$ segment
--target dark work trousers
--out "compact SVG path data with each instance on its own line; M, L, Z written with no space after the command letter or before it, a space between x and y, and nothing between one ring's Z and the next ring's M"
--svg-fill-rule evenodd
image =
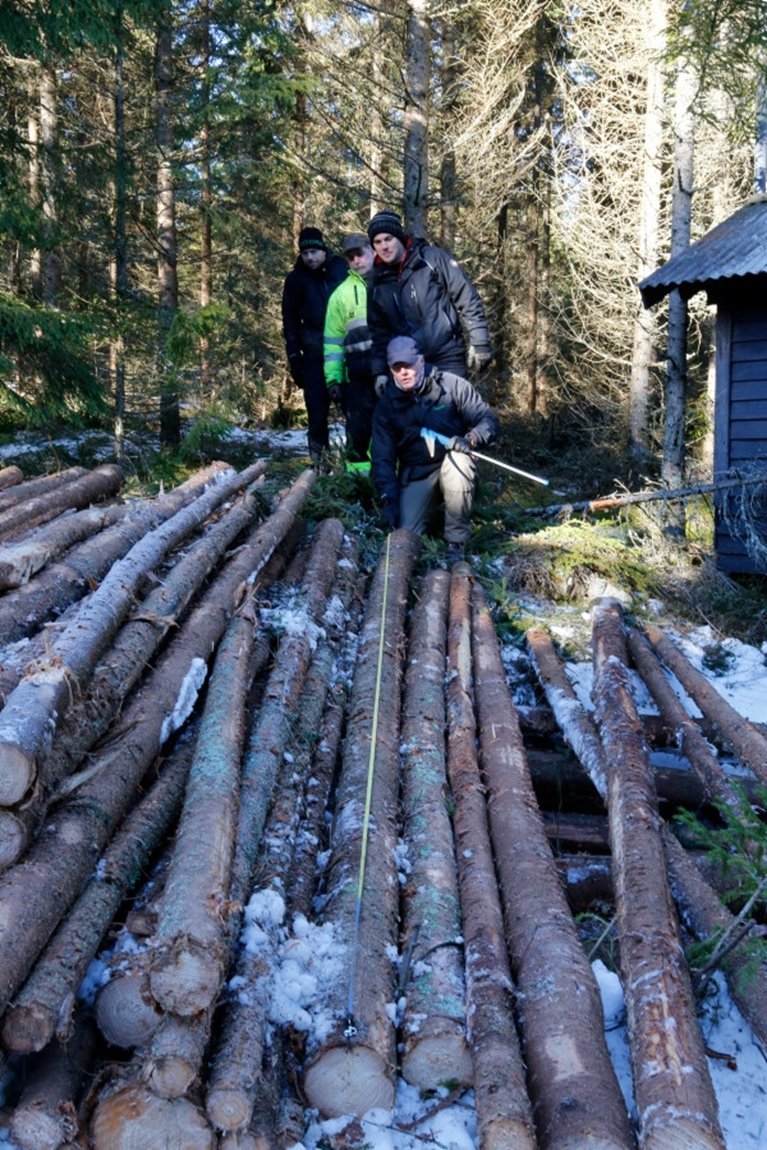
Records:
M350 462L364 462L368 460L371 435L373 414L376 398L372 381L359 381L343 384L341 391L342 398L341 402L346 424L347 455Z
M303 356L303 391L308 417L308 439L309 451L312 458L321 454L329 445L328 417L330 404L328 390L325 381L323 359Z

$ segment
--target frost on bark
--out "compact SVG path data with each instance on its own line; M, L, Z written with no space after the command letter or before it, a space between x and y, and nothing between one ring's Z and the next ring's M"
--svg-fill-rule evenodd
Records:
M640 1141L643 1150L724 1150L716 1103L670 892L655 791L643 730L630 693L621 605L616 600L604 599L593 604L594 703L608 770L608 801L613 880L620 951L620 968L625 993Z
M461 927L453 833L447 806L444 684L447 601L450 578L446 571L432 571L424 580L411 623L401 736L404 836L410 868L404 890L403 951L409 955L410 979L405 988L407 1004L403 1021L404 1049L401 1062L403 1078L423 1090L433 1090L445 1082L470 1084L472 1079L471 1056L466 1042Z
M600 994L591 967L583 950L553 860L530 779L518 720L508 691L492 619L480 588L473 588L473 653L483 781L487 787L490 828L501 888L508 943L523 1012L524 1047L539 1143L547 1147L571 1147L592 1139L592 1144L624 1150L634 1145L626 1110L605 1042Z
M394 999L396 980L389 953L397 942L399 888L396 855L398 836L400 691L402 672L404 617L410 579L419 539L406 529L388 536L377 568L367 606L356 665L334 821L324 920L336 924L339 938L347 942L345 973L325 989L329 1011L337 1022L328 1040L307 1052L304 1086L308 1101L325 1115L362 1114L375 1105L391 1109L394 1100L395 1026L389 1008ZM365 869L361 865L365 826L368 831ZM368 793L370 818L364 818ZM367 788L373 763L372 789Z
M472 684L471 625L471 581L466 575L453 574L450 587L447 694L448 710L448 761L462 913L466 972L466 999L479 1135L483 1150L533 1150L536 1144L522 1058L514 1018L515 989L511 975L489 829L484 789L477 761L477 734Z

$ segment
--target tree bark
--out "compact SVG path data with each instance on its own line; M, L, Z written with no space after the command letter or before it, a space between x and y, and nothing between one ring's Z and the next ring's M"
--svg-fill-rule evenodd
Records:
M174 1146L188 1150L215 1150L216 1138L198 1107L187 1099L179 1098L172 1100L160 1098L144 1086L132 1085L102 1096L95 1109L91 1126L92 1150L135 1150L139 1147L162 1146Z
M0 468L0 491L4 491L23 482L23 473L19 467L13 465Z
M170 517L201 494L219 475L232 473L228 465L214 463L165 496L143 504L128 513L123 522L70 551L63 562L54 564L21 588L3 596L3 611L0 615L0 644L8 644L35 633L47 618L59 614L83 595L103 578L113 564L150 530Z
M169 361L167 345L170 330L178 310L178 247L175 206L173 96L174 90L173 32L170 8L165 8L156 25L155 62L157 172L156 226L157 238L158 359L160 391L160 443L165 448L177 447L181 439L181 425L178 389L178 368Z
M539 1142L548 1149L589 1145L625 1149L634 1145L625 1107L604 1039L601 1000L595 978L582 947L558 877L529 778L519 726L508 691L493 624L480 588L473 588L473 651L483 779L487 788L490 829L501 886L505 922L513 969L524 1006L524 1045ZM544 921L540 913L541 905L548 909Z
M34 779L38 764L50 746L52 731L69 705L73 691L86 683L97 661L132 606L140 583L149 571L208 517L237 488L253 481L263 470L263 463L257 463L243 473L221 481L189 506L180 510L168 521L148 532L124 557L112 566L98 588L86 601L74 619L53 643L48 665L27 675L11 693L0 716L0 805L11 805L21 799Z
M77 466L62 471L28 480L23 480L0 491L0 513L4 513L24 502L30 502L46 495L52 495L76 480L87 476L88 472L86 468Z
M62 517L58 521L37 529L34 533L17 542L9 542L0 546L0 590L21 586L35 574L75 544L95 535L123 519L128 511L127 505L115 505L91 508Z
M461 927L453 833L446 803L445 725L446 719L444 698L446 621L450 575L443 571L433 571L425 578L412 618L405 685L401 739L404 837L411 866L403 893L403 949L410 957L411 979L404 989L408 999L402 1025L404 1048L401 1059L402 1077L422 1090L435 1090L447 1081L467 1085L472 1083L472 1062L465 1035L464 984L460 944Z
M107 464L69 482L59 489L19 504L0 513L0 538L5 538L49 521L68 510L85 508L92 503L111 498L119 492L124 478L122 470L115 465Z
M429 196L428 133L428 99L431 50L430 35L429 0L407 0L406 61L404 123L404 173L403 182L405 218L408 231L417 236L427 236L427 208Z
M52 1043L26 1066L26 1081L20 1100L14 1109L11 1121L11 1133L14 1143L22 1150L59 1150L62 1144L74 1142L78 1133L77 1104L83 1089L83 1082L93 1055L94 1037L92 1024L81 1017L72 1039L65 1049L57 1042Z
M0 876L0 1002L11 1000L43 946L82 888L98 856L135 797L136 790L160 748L187 719L206 674L206 663L220 638L245 582L256 580L293 523L315 480L314 472L308 471L296 482L272 516L242 546L158 662L143 689L136 693L124 710L110 746L94 757L91 772L75 795L60 805L52 832L36 841L20 864Z
M455 573L451 579L447 685L449 732L448 772L455 810L454 825L465 951L467 1013L472 1056L479 1139L482 1150L534 1150L536 1143L523 1063L514 1018L515 987L512 980L487 819L487 809L477 761L477 735L472 685L471 628L471 586L469 577Z
M608 770L608 803L622 983L624 987L641 1145L648 1150L725 1149L716 1104L670 892L657 808L642 730L629 690L621 607L615 600L600 600L593 605L594 702Z
M141 880L154 853L163 841L179 810L193 749L187 743L179 743L146 795L129 815L106 851L97 871L40 957L31 974L7 1012L3 1022L3 1041L9 1050L24 1053L39 1050L57 1034L62 1041L69 1036L71 1015L78 989L105 933L121 903Z
M386 949L396 944L398 888L395 855L398 826L399 772L398 747L403 623L410 576L418 547L418 538L405 529L389 534L377 568L362 628L337 799L324 919L335 924L340 939L348 941L344 965L347 981L340 977L326 988L329 1013L339 1021L328 1040L308 1051L304 1081L308 1101L325 1115L362 1114L375 1105L391 1109L394 1099L395 1028L386 1007L394 999L395 979Z

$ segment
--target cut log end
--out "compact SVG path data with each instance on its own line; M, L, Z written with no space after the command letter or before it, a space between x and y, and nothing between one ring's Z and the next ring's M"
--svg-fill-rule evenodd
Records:
M21 1054L28 1054L41 1051L53 1037L54 1027L49 1012L38 1008L37 1003L29 1006L10 1006L3 1023L2 1034L3 1043L10 1052Z
M18 1107L14 1113L11 1122L11 1135L19 1150L59 1150L63 1140L72 1135L72 1130L67 1130L65 1115L54 1116L47 1109L30 1104Z
M482 1126L480 1133L482 1150L536 1150L537 1143L531 1128L520 1120L508 1119L495 1119ZM589 1150L592 1150L592 1143L588 1142Z
M197 1075L197 1070L184 1055L165 1055L161 1057L150 1059L144 1063L143 1072L147 1084L153 1093L162 1098L172 1100L181 1098L193 1084Z
M0 809L0 870L3 870L15 863L22 854L27 842L27 834L21 821L15 813L6 809Z
M366 1046L329 1047L306 1070L304 1085L308 1101L325 1117L338 1117L348 1114L361 1116L374 1108L392 1109L394 1102L394 1085L392 1071L379 1054Z
M219 1130L227 1132L235 1132L242 1128L249 1122L253 1108L252 1103L243 1090L235 1088L227 1088L222 1086L211 1090L208 1094L206 1101L206 1110L209 1118L213 1125Z
M642 1140L643 1150L725 1150L725 1143L721 1132L712 1128L709 1123L700 1121L694 1115L686 1118L678 1117L669 1121L659 1122L646 1131Z
M146 1088L132 1086L111 1095L99 1103L94 1114L91 1133L93 1150L145 1150L149 1147L166 1147L170 1150L214 1150L216 1142L215 1135L198 1109L186 1099L170 1100L159 1098Z
M192 1017L209 1007L219 993L221 981L220 965L209 951L195 948L176 951L163 957L150 975L151 992L159 1005L166 1010L184 1017Z
M14 743L0 741L0 806L8 807L20 802L34 781L36 769L36 764L34 758Z
M441 1033L425 1037L411 1044L402 1061L402 1075L407 1082L421 1090L433 1090L445 1084L469 1086L473 1083L473 1066L469 1047L461 1033Z
M115 977L103 987L98 996L96 1007L97 1025L108 1042L124 1049L145 1045L157 1030L162 1020L162 1015L148 999L145 977L138 972Z

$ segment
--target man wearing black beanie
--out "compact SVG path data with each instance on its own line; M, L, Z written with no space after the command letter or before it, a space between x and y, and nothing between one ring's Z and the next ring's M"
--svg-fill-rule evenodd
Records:
M407 335L416 341L429 363L435 367L465 377L468 370L479 370L491 361L492 355L488 326L480 298L472 283L449 252L406 233L399 215L389 208L374 214L368 226L368 235L376 254L374 283L369 296L368 320L372 342L372 367L376 381L376 389L380 394L388 377L385 347L393 337Z
M329 443L328 419L329 398L324 376L323 341L325 314L330 295L347 274L346 261L331 253L319 228L307 226L300 231L298 244L299 254L293 268L285 278L282 296L283 334L291 376L295 384L303 390L308 416L308 448L313 464L320 465Z

